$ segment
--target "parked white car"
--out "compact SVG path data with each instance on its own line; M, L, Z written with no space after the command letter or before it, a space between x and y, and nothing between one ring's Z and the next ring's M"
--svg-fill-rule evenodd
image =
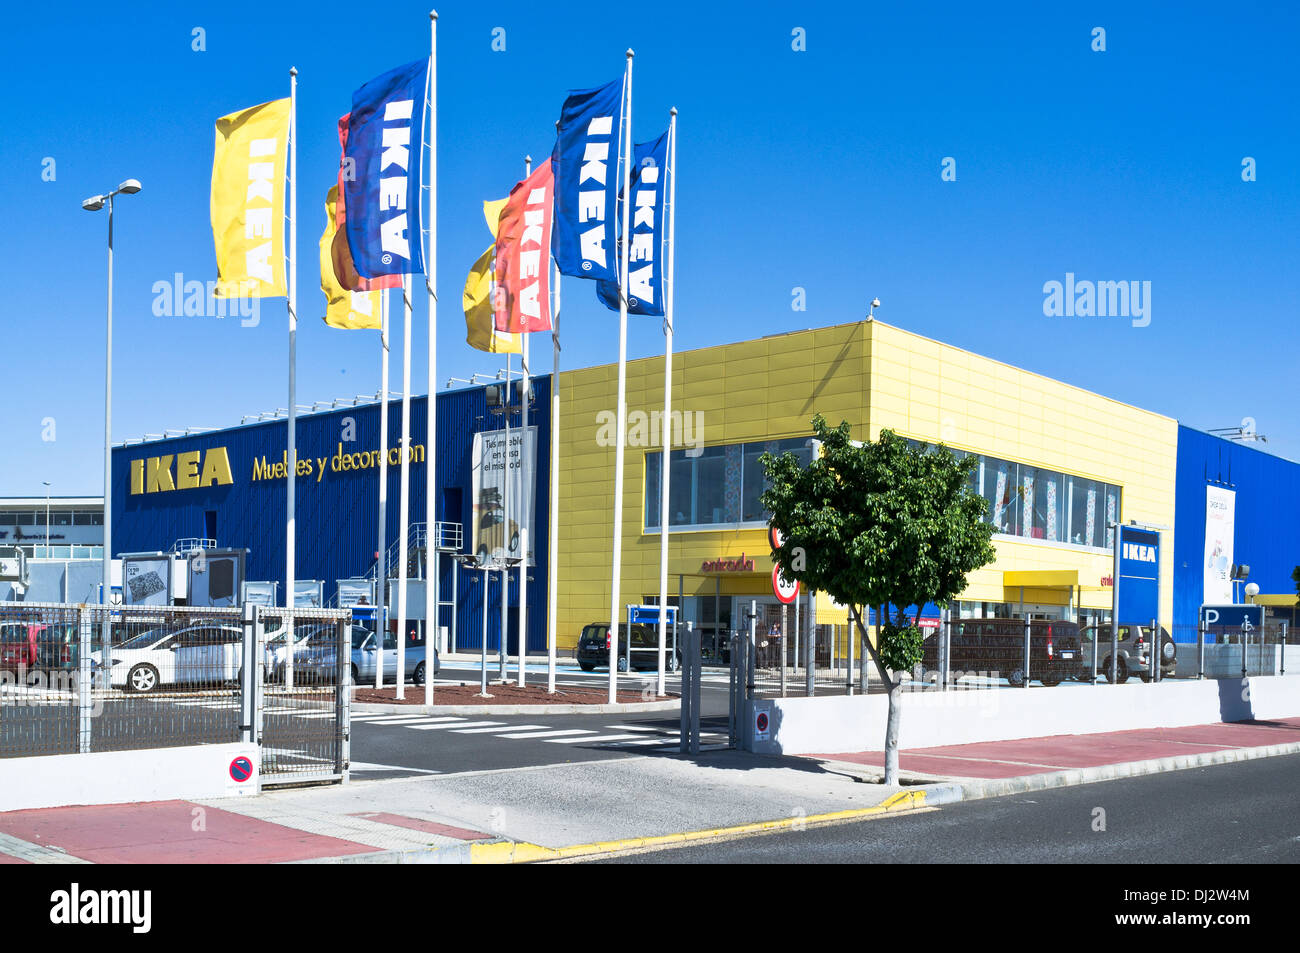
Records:
M142 633L113 648L111 654L110 685L146 694L166 685L215 686L237 681L241 672L242 630L240 626L200 623L179 630L153 629ZM94 653L92 664L98 679L103 667L103 651Z

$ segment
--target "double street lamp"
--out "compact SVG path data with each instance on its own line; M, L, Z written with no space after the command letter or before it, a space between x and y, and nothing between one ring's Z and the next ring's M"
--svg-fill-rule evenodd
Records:
M113 217L114 199L118 194L136 194L143 188L137 179L127 179L120 184L118 188L104 195L94 195L82 201L82 208L88 211L98 211L107 205L109 213L108 220L108 267L106 357L105 415L103 492L104 496L103 531L103 583L101 593L101 603L106 604L110 603L111 572L111 437L112 335L113 301ZM109 625L105 616L105 630ZM107 650L107 637L104 644Z

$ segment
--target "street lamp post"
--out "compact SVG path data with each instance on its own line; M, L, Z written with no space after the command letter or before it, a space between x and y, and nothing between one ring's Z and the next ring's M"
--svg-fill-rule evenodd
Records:
M114 199L117 194L135 194L141 190L141 183L135 179L127 179L120 184L118 188L104 195L96 195L82 201L82 208L88 211L97 211L108 205L108 272L107 295L104 473L103 480L104 503L103 582L101 593L101 603L106 605L110 602L111 572L111 538L112 528L111 505L111 424L113 283L113 221ZM104 647L107 654L109 623L106 613L104 620Z

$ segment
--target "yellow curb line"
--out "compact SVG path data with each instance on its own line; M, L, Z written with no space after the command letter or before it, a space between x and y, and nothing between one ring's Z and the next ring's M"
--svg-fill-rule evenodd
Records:
M513 864L610 854L639 849L681 844L740 835L792 829L806 825L848 820L894 812L918 809L925 807L925 790L898 792L872 808L854 809L711 829L608 841L557 848L550 848L526 842L503 841L491 843L476 843L471 846L471 864Z

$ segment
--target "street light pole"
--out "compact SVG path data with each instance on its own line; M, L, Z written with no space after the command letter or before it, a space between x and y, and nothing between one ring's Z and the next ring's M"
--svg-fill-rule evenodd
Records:
M104 503L103 583L101 593L101 603L107 605L110 601L112 546L111 453L112 344L113 296L113 225L114 197L119 194L135 194L141 190L141 184L136 179L127 179L116 189L104 195L93 196L82 201L82 208L88 211L99 211L107 202L108 212L108 238L107 261L108 265L106 343L105 422L104 451L104 474L103 481ZM106 653L108 649L108 618L104 616L104 643Z
M46 489L46 551L45 555L47 559L50 558L50 493L49 489L51 485L49 481L42 481Z

